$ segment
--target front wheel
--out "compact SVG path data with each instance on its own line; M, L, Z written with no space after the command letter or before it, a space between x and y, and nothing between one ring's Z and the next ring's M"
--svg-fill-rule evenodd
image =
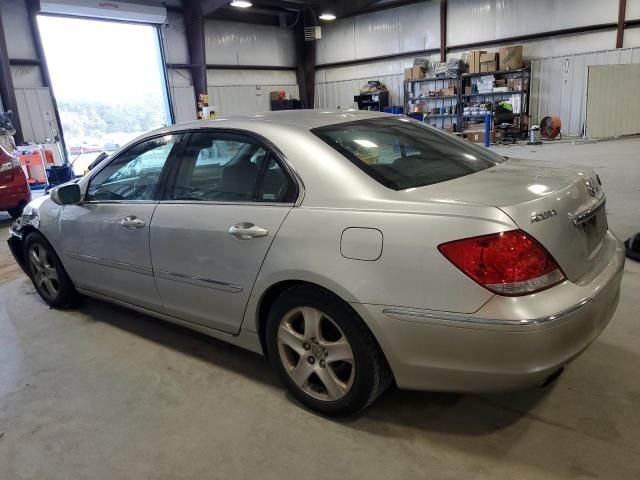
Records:
M27 270L36 290L42 299L50 306L56 308L66 308L75 305L79 297L59 258L47 240L40 233L34 232L28 235L25 242L25 247Z
M366 408L387 388L391 381L391 373L379 345L363 321L350 306L328 291L306 285L293 287L285 291L276 301L269 312L266 334L268 356L273 366L288 389L298 400L310 408L324 415L337 416L352 415Z

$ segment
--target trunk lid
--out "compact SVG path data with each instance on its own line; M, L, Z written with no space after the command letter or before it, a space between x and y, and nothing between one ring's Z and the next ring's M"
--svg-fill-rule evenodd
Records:
M416 189L406 194L414 200L442 200L495 206L510 216L520 229L531 235L547 249L557 262L569 280L574 281L586 273L600 251L606 237L607 223L604 205L604 195L594 172L584 167L560 167L549 162L511 159L495 167L450 181Z

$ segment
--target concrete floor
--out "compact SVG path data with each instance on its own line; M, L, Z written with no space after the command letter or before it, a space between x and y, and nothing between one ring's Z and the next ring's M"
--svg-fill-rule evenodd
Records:
M607 330L551 387L501 395L461 395L390 391L361 416L345 421L331 421L304 410L284 392L261 357L150 318L96 301L86 301L78 311L48 311L22 273L7 265L6 246L0 245L0 331L0 479L226 479L351 478L512 479L640 479L640 327L639 318L640 264L627 262L620 307ZM582 145L561 144L539 147L495 147L509 156L553 158L563 162L584 163L597 167L607 191L611 228L624 237L640 228L640 170L639 165L640 139ZM0 237L5 238L9 222L0 220Z

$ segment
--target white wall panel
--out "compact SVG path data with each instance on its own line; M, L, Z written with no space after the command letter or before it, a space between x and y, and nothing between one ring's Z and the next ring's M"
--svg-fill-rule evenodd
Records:
M34 88L41 87L44 85L40 69L40 67L31 65L19 66L13 65L10 66L14 88Z
M534 0L460 0L449 3L449 10L447 18L447 44L452 46L528 34L617 21L618 0Z
M404 105L404 69L413 65L414 57L408 57L403 59L369 63L351 66L316 70L315 81L316 85L315 108L350 108L353 104L353 96L358 94L361 86L371 80L376 80L385 84L389 90L390 96L389 101L391 105ZM436 60L439 56L433 55L425 58Z
M623 45L625 48L638 47L640 46L640 28L626 28L624 34L624 43Z
M326 25L322 25L322 34L321 39L316 42L316 64L332 63L336 62L352 60L356 58L355 39L355 17L350 17L343 20L339 20Z
M640 64L640 48L632 48L579 54L533 60L532 67L531 100L530 109L533 124L538 123L545 115L559 115L562 122L562 133L573 135L580 135L585 124L586 110L587 68L592 65Z
M53 136L49 122L44 120L44 112L54 112L52 98L49 89L45 87L39 88L16 88L15 91L23 134L25 141L32 141L38 143L44 143L47 138L52 138ZM59 127L56 122L55 115L53 115L52 125L59 131Z
M168 82L170 86L175 87L184 87L193 85L190 71L185 69L168 69Z
M298 97L298 85L239 85L237 86L208 86L209 100L209 104L214 107L218 116L228 116L255 113L270 111L270 105L269 92L280 90L287 90L292 97Z
M289 28L213 20L205 20L205 40L206 60L207 64L243 65L296 66L294 35L293 30Z
M626 13L626 20L631 20L640 19L640 0L627 0ZM626 31L625 34L626 36Z
M215 107L217 115L226 116L269 111L270 107L269 92L279 90L287 90L292 97L297 98L299 94L295 71L273 71L267 70L263 71L249 70L208 70L207 75L209 99L209 104Z
M183 16L180 12L169 11L166 24L161 26L163 46L167 63L189 63L189 57L184 20Z
M399 30L400 44L400 48L398 53L410 51L433 49L440 47L440 10L439 3L435 1L429 1L407 6L403 8L393 9L398 15L400 31Z
M37 53L32 40L28 14L24 0L2 0L0 3L0 9L2 14L4 30L9 58L14 59L37 59Z
M384 10L379 12L351 17L322 26L322 38L317 42L316 55L316 64L320 64L361 59L412 51L439 48L439 2L430 1L408 6Z
M251 85L296 85L296 71L262 70L217 70L211 69L207 71L207 82L208 86L228 86Z
M173 104L173 108L175 119L175 123L180 123L195 120L197 120L194 87L192 86L182 86L178 87L171 87L171 96Z

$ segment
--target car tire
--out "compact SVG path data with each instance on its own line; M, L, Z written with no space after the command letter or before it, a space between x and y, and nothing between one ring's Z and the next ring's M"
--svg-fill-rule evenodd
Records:
M266 327L266 346L269 359L282 381L294 397L307 407L323 415L335 417L353 415L363 410L385 391L392 381L392 374L381 349L373 335L360 317L349 305L327 290L307 285L290 287L280 295L269 310Z
M27 237L25 243L25 261L27 270L36 290L42 299L50 306L54 308L69 308L76 305L80 297L52 246L39 232L32 232Z
M26 205L23 201L17 207L10 209L7 211L10 216L14 219L16 219L20 217L21 216Z

